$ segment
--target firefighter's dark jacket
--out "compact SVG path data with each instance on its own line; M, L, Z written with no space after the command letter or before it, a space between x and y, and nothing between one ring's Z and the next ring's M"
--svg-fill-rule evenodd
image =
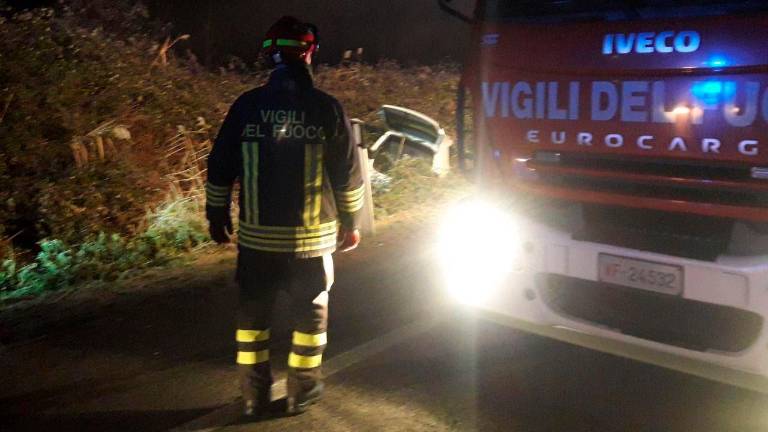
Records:
M335 251L338 222L347 229L358 228L360 210L363 206L364 187L359 164L358 151L351 138L349 123L339 102L331 96L315 88L309 71L303 67L283 67L274 71L266 85L245 93L235 101L223 123L208 159L208 180L206 184L206 213L210 223L222 223L229 215L232 189L236 180L240 183L238 240L240 247L269 252L292 254L300 258L316 257Z

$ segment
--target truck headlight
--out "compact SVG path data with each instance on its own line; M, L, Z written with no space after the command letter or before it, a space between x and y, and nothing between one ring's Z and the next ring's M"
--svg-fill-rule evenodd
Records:
M454 298L462 303L479 304L487 301L492 293L519 264L521 247L517 223L512 213L504 210L484 201L472 200L462 202L447 211L440 225L437 255L440 262L441 274L447 289Z

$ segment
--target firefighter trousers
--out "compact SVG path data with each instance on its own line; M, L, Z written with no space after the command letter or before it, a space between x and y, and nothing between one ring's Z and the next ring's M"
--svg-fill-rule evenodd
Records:
M237 272L240 290L236 338L238 347L237 360L241 389L244 399L256 401L260 405L269 404L269 391L273 380L269 358L270 332L274 305L279 291L283 290L289 295L291 302L290 310L293 327L291 351L288 360L288 378L287 383L288 397L299 399L322 390L322 373L321 368L322 356L327 340L328 292L333 282L333 262L330 254L319 257L301 259L285 254L261 252L240 247Z

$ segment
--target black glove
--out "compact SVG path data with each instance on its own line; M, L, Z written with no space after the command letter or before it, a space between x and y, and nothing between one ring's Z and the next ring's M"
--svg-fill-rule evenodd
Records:
M206 206L206 216L209 222L209 233L212 240L219 244L225 244L230 242L230 237L233 233L233 226L229 208L215 208Z

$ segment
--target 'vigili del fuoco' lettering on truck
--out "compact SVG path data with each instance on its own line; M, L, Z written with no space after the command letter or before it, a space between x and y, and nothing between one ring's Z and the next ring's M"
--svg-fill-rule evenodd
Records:
M701 125L713 116L719 116L732 127L749 128L757 121L768 123L768 90L758 82L712 81L695 81L685 94L669 95L664 81L641 81L543 82L482 82L482 104L486 118L498 117L519 120L542 119L550 120L603 122L614 121L633 123L648 123ZM633 139L638 149L651 150L661 147L671 151L699 151L703 153L719 153L723 145L733 145L744 156L758 156L760 140L755 137L745 137L737 142L724 144L718 136L702 137L693 142L683 137L674 137L665 144L657 143L654 135L639 133ZM524 138L531 143L538 143L547 138L552 144L562 144L568 141L587 146L600 143L613 148L623 147L627 140L623 133L604 134L600 140L587 130L569 134L564 131L553 130L545 132L543 139L541 129L528 129ZM582 99L582 88L588 89L588 94Z

